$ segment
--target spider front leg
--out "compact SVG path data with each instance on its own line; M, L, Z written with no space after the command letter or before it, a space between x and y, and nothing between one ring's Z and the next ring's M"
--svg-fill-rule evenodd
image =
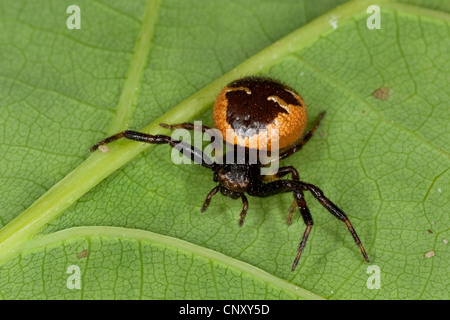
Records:
M159 125L164 128L172 130L181 129L189 130L194 131L200 131L204 134L206 133L210 136L211 142L214 142L216 138L218 138L218 142L223 141L221 135L217 136L217 130L207 126L199 124L184 122L186 123L170 124L160 123Z
M323 206L332 214L337 218L345 223L355 242L358 246L366 262L370 262L369 258L357 234L350 221L344 212L325 196L321 190L317 187L311 184L303 183L301 183L305 189L311 192L313 196L317 199L322 206Z
M243 208L240 214L239 225L239 227L242 227L243 224L246 216L246 214L248 210L248 201L245 195L243 194L242 193L241 197L243 205Z
M310 216L302 191L310 191L317 200L333 215L345 223L355 242L359 247L362 254L366 262L370 261L364 248L359 238L350 221L343 211L327 198L319 188L313 185L293 180L279 180L264 185L264 184L259 185L247 191L251 195L261 197L266 197L281 193L289 192L289 191L293 192L295 198L298 204L301 213L307 227L300 243L297 255L292 266L292 270L294 270L299 260L304 248L312 226L312 219Z
M202 125L196 125L192 123L188 123L170 124L160 123L160 126L164 128L172 130L179 129L183 129L190 130L195 131L193 130L201 131L204 133L208 130L213 129L209 127Z
M294 271L299 261L303 251L305 247L313 225L313 220L307 205L300 182L296 180L278 180L265 184L261 184L251 189L247 190L250 195L258 197L267 197L281 193L292 192L295 198L295 202L299 209L305 223L306 227L298 248L297 254L292 265L291 270Z
M241 228L243 224L249 207L248 201L245 195L241 194L240 196L242 200L243 206L243 208L240 214L239 225ZM217 186L211 190L208 194L202 207L201 210L202 213L206 211L208 207L213 196L220 190L220 186Z
M200 150L184 142L172 139L171 137L164 135L152 135L144 133L129 130L125 130L125 131L118 133L103 140L97 143L89 149L92 152L97 150L99 146L115 141L121 138L124 138L135 141L153 144L168 144L187 157L191 159L194 163L202 165L204 167L214 170L218 165L214 162Z
M299 181L299 175L297 170L292 166L288 166L284 167L280 167L275 175L265 176L262 179L263 181L268 182L275 181L280 179L288 174L291 174L292 179L298 181ZM294 199L290 207L288 212L288 216L286 221L287 225L290 225L292 220L293 213L295 210L297 206L297 201Z
M278 180L285 176L289 174L291 174L293 180L299 180L299 175L297 170L292 166L287 166L285 167L279 167L277 173L276 173L272 175L268 175L262 176L262 181L266 182L270 182Z
M214 195L219 191L220 187L218 186L217 186L211 190L208 194L201 209L201 212L204 213L207 209L209 206L211 200Z
M292 265L291 270L294 271L300 259L302 253L304 249L313 225L313 220L308 207L307 207L303 192L300 192L301 196L296 199L305 224L306 228L302 237L302 239L299 245L297 254ZM291 210L290 212L290 216L292 216Z

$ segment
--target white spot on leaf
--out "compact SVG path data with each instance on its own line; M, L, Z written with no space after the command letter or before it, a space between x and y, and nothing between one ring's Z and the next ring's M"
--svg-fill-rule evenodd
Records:
M330 16L328 21L329 23L333 28L335 31L338 27L338 20L339 16L333 14L333 15Z

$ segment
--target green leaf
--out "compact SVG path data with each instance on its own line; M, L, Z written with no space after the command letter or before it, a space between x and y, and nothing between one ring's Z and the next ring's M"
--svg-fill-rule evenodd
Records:
M323 1L319 8L306 1L284 2L274 1L114 1L78 2L82 17L80 30L66 29L68 1L0 1L0 89L0 205L0 290L2 298L229 299L396 299L400 298L448 299L449 151L449 60L450 44L448 7L432 1L426 10L418 0L412 4L381 1L381 29L369 30L366 25L368 1L354 1L332 10L340 1ZM109 145L111 152L87 154L91 145L111 133L129 128L155 133L168 133L157 124L201 120L211 126L211 106L220 88L233 79L248 74L264 74L278 78L298 90L308 106L310 120L314 120L323 109L328 113L315 136L302 151L283 162L298 169L302 179L318 186L348 214L372 260L367 266L345 227L307 194L307 199L315 224L296 272L289 271L305 226L297 215L289 228L284 221L293 196L288 194L263 199L249 198L250 208L243 228L237 226L241 203L216 195L205 215L199 212L207 192L215 186L210 171L193 165L174 165L170 158L171 148L122 141ZM380 289L368 289L368 267L379 266L381 283ZM81 288L70 289L68 267L79 267Z

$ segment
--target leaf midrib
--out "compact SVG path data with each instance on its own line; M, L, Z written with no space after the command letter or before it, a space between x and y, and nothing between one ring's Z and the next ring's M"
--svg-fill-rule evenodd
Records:
M213 250L176 238L144 230L119 227L101 226L84 226L82 227L74 227L37 237L25 244L22 249L22 252L29 252L38 250L42 248L55 246L69 240L80 239L89 239L93 237L109 237L117 239L135 240L141 243L147 242L153 245L158 245L175 250L184 252L195 256L204 258L210 261L224 265L241 273L244 273L258 280L268 284L296 298L303 299L325 299L287 281L268 273L261 269Z
M121 95L116 108L116 114L112 121L108 136L124 130L128 128L128 125L134 111L142 79L148 59L151 48L151 44L158 20L158 16L161 0L147 0L143 15L141 27L136 39L134 50L133 49L134 54L130 61L129 68L125 80Z

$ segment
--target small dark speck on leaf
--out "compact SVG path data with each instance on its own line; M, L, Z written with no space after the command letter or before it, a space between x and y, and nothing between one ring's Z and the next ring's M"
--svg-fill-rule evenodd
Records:
M426 230L429 232L427 233L433 234L433 231L430 229Z
M82 251L77 254L77 259L81 259L87 257L88 257L89 253L90 252L86 249Z
M389 96L391 92L390 88L386 87L381 87L373 91L371 95L375 98L383 101L387 99L388 99Z

